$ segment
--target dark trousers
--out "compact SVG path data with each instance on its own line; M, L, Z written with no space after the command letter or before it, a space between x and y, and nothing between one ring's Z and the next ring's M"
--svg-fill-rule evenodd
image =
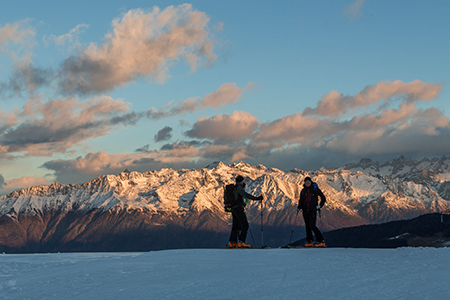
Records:
M229 241L233 242L237 242L239 235L239 241L245 242L247 234L247 232L249 228L249 224L243 207L234 207L231 209L232 215L232 227L230 236Z
M305 224L306 234L306 238L308 242L313 241L313 237L312 232L314 232L316 239L318 242L322 242L324 240L322 234L316 225L316 220L317 218L315 210L314 212L303 212L303 216Z

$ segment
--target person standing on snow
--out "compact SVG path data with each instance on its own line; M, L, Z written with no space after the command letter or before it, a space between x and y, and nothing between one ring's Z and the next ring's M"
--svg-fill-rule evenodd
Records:
M236 178L236 183L234 192L235 202L236 204L231 208L232 216L232 227L228 247L231 248L251 248L251 246L245 242L249 225L245 211L245 205L244 198L252 200L263 201L263 196L256 197L246 192L244 189L245 186L244 179L240 174Z
M317 219L316 211L321 209L325 205L326 199L323 193L319 188L317 184L313 182L309 176L304 179L304 187L301 192L299 201L297 211L302 210L305 224L307 244L306 242L305 247L325 247L325 242L322 234L316 225L316 217ZM312 232L314 232L316 239L318 243L314 245ZM321 200L319 205L319 196Z

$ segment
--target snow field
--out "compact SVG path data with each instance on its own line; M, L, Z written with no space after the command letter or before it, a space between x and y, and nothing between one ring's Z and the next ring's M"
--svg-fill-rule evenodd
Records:
M409 299L449 299L450 293L449 274L450 248L351 249L328 248L324 249L203 249L171 250L141 253L74 253L56 254L0 255L0 299L164 299Z

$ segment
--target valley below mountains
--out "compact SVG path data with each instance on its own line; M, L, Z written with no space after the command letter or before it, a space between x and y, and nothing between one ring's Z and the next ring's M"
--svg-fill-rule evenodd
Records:
M322 220L325 231L343 228L412 218L425 214L450 210L450 158L446 157L418 161L402 156L381 165L366 158L357 163L337 168L308 171L297 169L285 171L260 165L254 166L240 162L228 165L221 162L215 162L201 169L164 169L142 173L138 172L123 172L117 175L104 175L82 184L60 184L56 182L48 186L35 186L8 194L0 197L0 251L10 253L94 251L143 251L180 248L197 248L224 247L227 242L231 224L231 215L223 210L223 188L226 184L233 183L236 176L241 174L245 179L247 192L257 195L264 193L265 197L262 208L257 201L251 201L247 208L251 230L246 241L258 248L263 242L272 248L287 244L296 214L296 208L304 177L309 176L317 183L327 197ZM304 236L303 222L299 216L295 233L296 240ZM261 228L261 212L263 217L263 223Z

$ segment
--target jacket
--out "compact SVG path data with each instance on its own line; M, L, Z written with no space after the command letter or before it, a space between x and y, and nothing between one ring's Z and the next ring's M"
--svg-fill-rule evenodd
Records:
M326 197L315 182L312 182L312 183L308 189L305 185L300 194L300 198L298 204L298 209L302 209L304 213L311 213L316 211L316 208L319 203L319 196L320 198L320 207L323 207L326 201ZM307 198L307 194L310 193L311 195L311 199L309 203L308 204Z
M263 196L256 197L246 192L241 184L237 183L235 186L235 191L234 195L235 197L235 201L236 205L233 207L245 207L244 197L245 198L253 200L262 200L263 198Z

